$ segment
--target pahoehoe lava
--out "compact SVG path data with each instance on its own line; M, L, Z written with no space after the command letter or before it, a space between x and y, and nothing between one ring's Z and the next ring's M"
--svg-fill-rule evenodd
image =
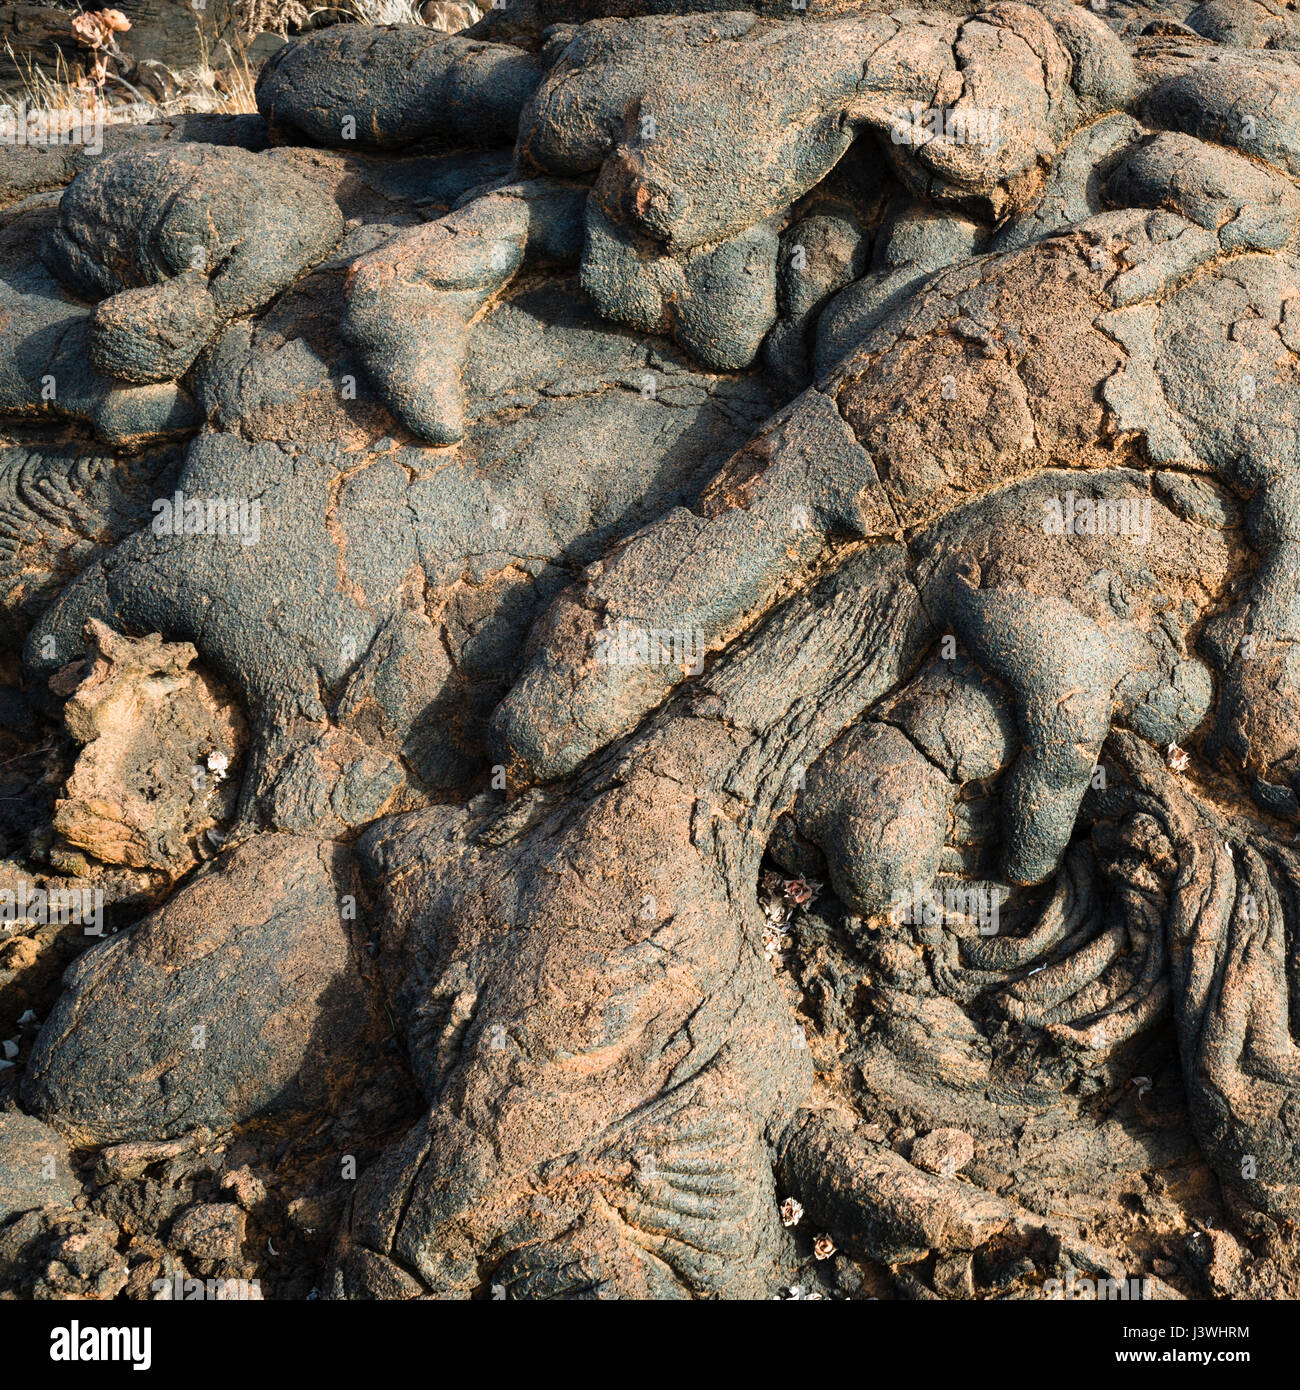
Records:
M0 1292L12 1297L150 1298L192 1280L251 1281L273 1298L1040 1298L1049 1281L1145 1278L1159 1297L1300 1297L1300 695L1300 14L1279 1L834 0L719 8L705 0L510 0L464 31L335 23L279 47L257 78L258 114L111 127L98 155L60 146L0 150L0 912Z

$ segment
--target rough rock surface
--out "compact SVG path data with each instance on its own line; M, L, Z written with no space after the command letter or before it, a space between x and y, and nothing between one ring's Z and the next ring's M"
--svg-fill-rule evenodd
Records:
M56 1131L29 1116L18 1113L0 1114L0 1171L3 1175L3 1184L0 1188L0 1221L6 1221L12 1216L46 1207L69 1204L79 1189L70 1166L67 1142Z
M230 696L208 678L189 669L197 653L187 644L168 644L155 637L131 640L92 620L87 635L89 658L83 677L63 707L68 732L84 747L66 785L66 796L55 804L54 827L66 841L104 863L161 869L177 876L200 860L199 839L210 836L232 812L244 741L243 717Z
M380 1036L372 1000L358 966L359 946L347 915L353 901L347 853L342 846L268 835L231 851L228 861L197 875L139 926L81 957L65 978L65 989L42 1030L28 1063L23 1095L38 1113L56 1117L66 1133L99 1142L171 1137L197 1124L226 1128L266 1110L316 1106L344 1074L364 1068L366 1048ZM111 1024L119 1045L105 1050L92 1042Z
M1284 3L839 0L821 7L531 0L491 11L467 33L337 24L284 47L260 74L259 116L123 130L104 151L24 150L0 157L0 1107L0 1293L16 1297L647 1298L1039 1298L1047 1280L1146 1278L1153 1297L1296 1297L1300 879L1300 36Z

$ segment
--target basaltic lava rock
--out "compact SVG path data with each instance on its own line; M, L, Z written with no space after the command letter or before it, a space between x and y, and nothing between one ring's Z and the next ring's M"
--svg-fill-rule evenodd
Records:
M171 1280L255 1280L262 1298L1036 1298L1049 1280L1145 1278L1158 1297L1299 1295L1300 962L1300 26L1286 5L988 0L810 5L516 0L455 35L416 25L331 25L278 49L257 80L258 115L119 128L102 151L0 154L0 608L6 619L0 724L35 810L0 851L14 914L61 863L109 893L99 930L62 935L66 975L0 975L0 1137L20 1169L51 1157L58 1178L15 1172L0 1217L0 1286L12 1296L148 1297Z

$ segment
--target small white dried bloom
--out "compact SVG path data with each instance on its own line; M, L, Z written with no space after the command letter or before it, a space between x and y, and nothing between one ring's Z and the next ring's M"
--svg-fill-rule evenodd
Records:
M827 1260L836 1253L836 1247L831 1237L825 1233L815 1238L813 1247L815 1258L819 1260Z
M229 765L229 759L224 752L218 750L209 754L206 759L207 769L214 775L214 780L219 781L224 779Z
M770 926L765 929L763 937L763 946L765 958L777 968L781 968L784 963L784 952L791 946L791 939L789 935L782 932L775 926Z
M804 1210L801 1204L793 1197L788 1197L780 1204L780 1214L784 1226L791 1227L798 1225L804 1215Z
M1165 760L1168 767L1176 773L1181 773L1186 770L1190 761L1189 754L1183 749L1174 744L1169 744L1166 749Z

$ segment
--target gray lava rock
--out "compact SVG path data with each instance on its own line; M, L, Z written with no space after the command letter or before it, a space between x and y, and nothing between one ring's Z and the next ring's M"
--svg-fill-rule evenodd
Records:
M68 1145L58 1132L30 1116L13 1112L0 1115L0 1225L19 1213L47 1207L67 1207L81 1191L70 1166Z
M320 1105L381 1035L372 1000L361 978L348 904L352 891L345 850L329 843L273 835L256 840L200 873L165 906L134 929L88 951L70 968L65 992L37 1038L24 1086L25 1103L83 1141L102 1143L173 1137L194 1126L226 1127L258 1116ZM107 1050L97 1041L107 1027L120 1042Z

